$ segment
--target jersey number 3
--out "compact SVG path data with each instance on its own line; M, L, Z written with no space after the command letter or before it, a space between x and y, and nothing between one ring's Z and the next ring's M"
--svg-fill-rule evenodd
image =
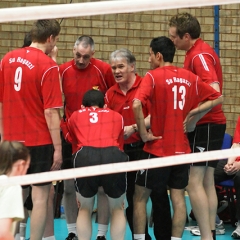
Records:
M16 91L20 91L21 87L22 77L22 68L20 67L18 67L15 72L14 83L14 88Z
M179 89L177 85L173 85L175 86L172 89L172 91L174 95L174 109L180 108L178 109L183 110L185 104L185 100L186 90L185 86L180 86ZM179 94L180 96L180 101L179 98Z
M91 123L97 123L98 121L98 114L96 112L92 112L88 115L90 115L90 119L89 119Z

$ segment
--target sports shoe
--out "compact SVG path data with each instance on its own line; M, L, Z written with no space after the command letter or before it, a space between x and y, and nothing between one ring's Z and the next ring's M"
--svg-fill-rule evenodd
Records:
M78 238L75 233L69 233L68 237L64 240L78 240Z
M233 237L235 239L240 239L240 225L237 221L236 226L238 227L232 232L231 237Z
M105 236L98 236L96 240L106 240Z
M223 221L221 220L219 224L215 224L216 230L216 235L224 235L225 233L225 229ZM199 236L201 235L199 228L195 228L195 229L190 230L190 232L192 235ZM240 228L239 231L240 233Z

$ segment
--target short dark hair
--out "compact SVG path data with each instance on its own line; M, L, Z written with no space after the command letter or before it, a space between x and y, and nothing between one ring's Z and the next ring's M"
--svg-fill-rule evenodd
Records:
M181 13L180 13L172 17L169 22L169 26L172 27L176 27L176 32L178 36L182 39L184 35L184 34L188 33L191 37L192 39L196 39L200 37L201 32L201 28L199 22L196 17L195 17L189 13L185 12Z
M54 38L59 35L61 29L60 25L58 21L54 19L51 19L47 20L39 20L35 22L34 23L31 30L30 35L31 33L31 38L33 42L45 43L50 36L52 35Z
M25 34L23 45L22 47L26 47L31 45L32 41L31 34L32 33L28 32Z
M176 50L174 45L170 38L163 36L159 37L153 38L150 44L150 47L154 53L156 55L158 52L162 54L164 62L168 62L172 63L174 58L175 52Z
M15 141L3 141L0 145L0 175L7 174L11 172L12 168L14 163L21 159L27 161L30 156L29 153L30 155L28 148L23 144L19 142Z
M104 95L101 91L93 89L92 89L88 91L84 94L82 102L82 105L86 107L97 106L100 108L103 108L104 104Z

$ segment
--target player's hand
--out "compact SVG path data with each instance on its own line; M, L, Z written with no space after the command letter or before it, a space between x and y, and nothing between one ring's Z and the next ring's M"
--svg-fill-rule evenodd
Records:
M146 133L147 134L141 135L141 137L143 142L146 142L160 139L163 137L159 136L154 136L150 128Z
M131 135L135 132L132 126L125 126L124 129L124 140L128 139Z
M48 56L54 60L56 63L57 61L58 49L56 45L52 50L48 55Z
M184 121L183 124L183 128L185 133L189 132L193 132L195 130L196 126L196 121L195 123L194 118L190 117L192 118L188 118L188 116L187 116Z
M227 175L233 175L237 173L239 171L240 167L240 162L235 162L231 164L229 164L229 163L224 166L224 170Z
M52 166L50 170L53 171L59 170L61 169L62 161L62 151L60 150L55 150L53 156L53 162Z

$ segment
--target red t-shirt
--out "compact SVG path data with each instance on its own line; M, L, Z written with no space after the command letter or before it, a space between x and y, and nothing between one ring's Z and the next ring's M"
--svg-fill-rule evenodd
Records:
M44 110L51 108L62 108L62 95L60 87L59 74L58 67L54 61L40 50L32 47L27 47L12 51L6 54L1 62L0 75L0 101L3 105L3 120L4 140L14 140L24 142L26 146L38 146L52 143L52 141L44 115Z
M198 39L195 43L191 48L186 54L184 64L184 68L192 72L200 77L206 84L218 83L220 88L220 92L222 93L222 87L223 81L222 70L219 58L214 50L211 46L206 43L201 39ZM215 107L202 118L198 123L198 125L207 123L226 124L226 118L222 110L222 105L220 104Z
M136 123L133 112L132 107L132 101L134 98L138 88L142 80L141 76L136 75L136 79L132 87L127 91L126 95L122 92L119 86L117 83L113 86L106 92L105 99L107 106L111 109L118 112L119 113L123 116L125 126L129 126ZM138 133L136 132L131 135L128 139L124 140L124 144L128 144L140 141L141 139ZM148 117L149 113L148 109L150 109L150 103L148 100L147 105L143 106L143 109L144 117Z
M84 146L89 146L101 148L106 147L114 146L119 147L122 151L123 147L123 131L124 125L122 116L118 113L107 108L100 108L88 107L74 112L68 120L67 124L69 132L69 134L66 134L66 139L72 143L73 153L74 153Z
M61 65L60 66L60 73L62 80L62 86L65 99L65 114L68 119L73 112L81 108L83 96L85 92L91 89L98 89L104 93L106 92L108 88L115 84L115 81L111 69L110 65L98 59L92 58L87 68L83 69L78 69L75 64L74 59Z
M144 149L146 151L157 156L166 156L178 154L190 153L189 143L186 134L184 134L183 123L187 114L199 103L206 100L215 99L222 95L216 91L210 86L202 81L199 77L187 70L173 66L166 66L148 72L143 79L135 97L135 99L139 99L144 105L149 98L151 102L151 129L154 136L162 136L162 139L146 142Z

